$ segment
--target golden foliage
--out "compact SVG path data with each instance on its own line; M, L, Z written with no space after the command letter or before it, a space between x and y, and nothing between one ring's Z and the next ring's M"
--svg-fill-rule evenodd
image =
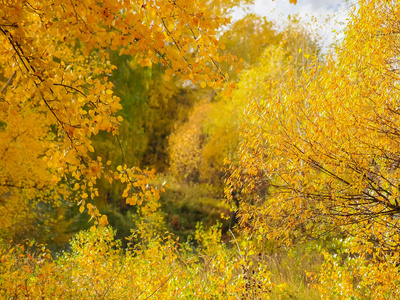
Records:
M398 299L398 248L400 244L399 225L399 160L398 151L399 133L398 53L399 41L397 30L399 23L400 1L359 1L357 6L352 7L343 42L333 53L327 56L325 64L321 64L315 59L299 73L297 68L289 68L280 81L274 81L262 87L266 90L263 94L254 94L245 115L246 122L242 127L243 143L240 150L240 161L237 168L233 168L227 192L230 197L240 197L240 222L247 233L263 239L275 239L290 245L294 242L318 237L330 231L348 238L344 246L346 253L337 259L328 254L320 278L326 297L346 299Z
M183 124L174 132L169 136L170 160L170 168L172 173L178 178L185 179L189 181L195 181L199 180L200 171L202 162L202 146L204 138L202 129L204 120L210 109L210 103L206 100L199 104L189 118L187 122Z
M220 241L221 233L218 226L206 231L199 225L195 237L198 243L196 251L192 249L193 245L188 243L180 245L170 237L161 238L154 234L139 232L142 237L142 243L123 250L119 241L114 239L115 232L108 227L99 227L92 231L81 232L71 241L72 253L66 253L57 259L52 259L47 250L39 244L34 252L31 244L0 249L0 277L0 293L5 298L56 299L57 298L90 299L94 298L111 299L122 299L147 298L154 296L164 299L186 299L194 297L198 299L253 299L255 297L269 300L272 289L279 291L282 287L271 284L270 275L262 261L257 261L253 245L247 241L236 240L237 248L230 250Z
M0 2L0 126L0 165L1 235L11 237L23 219L33 219L28 214L39 201L46 201L56 206L60 201L79 202L81 212L87 209L97 223L106 224L106 220L90 202L97 195L96 182L103 174L109 181L120 180L128 185L125 191L129 204L139 204L145 199L157 198L158 192L147 186L150 174L125 166L123 160L116 172L99 158L95 157L91 137L103 130L117 136L119 123L124 119L114 114L121 108L119 97L114 96L113 85L107 78L115 67L109 64L107 46L124 54L136 55L136 61L143 66L158 64L167 66L165 77L170 77L177 73L183 80L206 81L209 86L220 86L224 78L219 75L218 62L231 59L220 51L216 37L217 29L229 20L213 11L200 1L130 1L69 1L22 1ZM138 201L130 192L139 189Z

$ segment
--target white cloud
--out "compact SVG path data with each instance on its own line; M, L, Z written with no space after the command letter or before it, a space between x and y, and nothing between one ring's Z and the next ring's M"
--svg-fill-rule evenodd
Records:
M343 1L339 0L325 0L327 1L315 0L304 1L299 0L298 5L302 5L304 3L309 3L315 9L325 8L334 10L338 8L339 5L343 3Z
M328 52L331 44L337 39L341 37L336 34L343 29L346 22L346 8L350 5L344 0L298 0L296 5L289 3L289 0L256 0L254 4L250 9L250 12L266 17L270 20L274 20L278 26L286 21L288 16L297 14L306 23L311 27L316 29L320 39L323 52ZM242 17L245 13L243 10L239 9L234 12L233 17L235 19ZM316 22L311 21L314 18Z

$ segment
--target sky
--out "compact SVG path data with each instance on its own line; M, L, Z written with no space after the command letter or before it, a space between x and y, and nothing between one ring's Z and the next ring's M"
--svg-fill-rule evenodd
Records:
M254 5L250 7L250 12L252 12L267 17L268 20L273 20L278 24L283 23L282 20L287 20L288 16L297 14L311 27L316 29L321 43L322 51L326 53L331 49L331 44L341 38L340 31L345 27L347 12L351 4L343 0L298 0L296 5L289 3L289 0L255 0ZM233 13L233 18L237 19L246 14L242 9L238 9ZM318 22L311 22L313 16Z

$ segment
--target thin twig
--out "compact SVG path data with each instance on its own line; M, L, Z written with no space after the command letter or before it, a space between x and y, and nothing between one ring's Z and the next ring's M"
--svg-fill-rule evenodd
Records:
M168 282L173 275L170 275L162 284L147 297L142 300L146 300L153 296L158 290ZM138 299L143 292L142 293L138 295L135 299Z
M118 273L114 279L108 287L104 294L103 293L102 299L105 299L106 294L108 293L110 289L115 283L117 279L121 273L125 265L124 266L124 262L126 258L126 256L125 256L119 271Z
M239 245L234 234L233 233L231 229L229 229L229 232L232 234L234 241L236 244L239 251L239 254L242 258L240 246Z
M3 87L0 92L0 94L3 94L8 86L11 85L11 84L14 79L16 75L16 71L13 72L13 73L6 83Z
M116 136L119 146L122 156L122 164L125 164L125 156L123 148L121 142L119 138L119 134L116 134Z

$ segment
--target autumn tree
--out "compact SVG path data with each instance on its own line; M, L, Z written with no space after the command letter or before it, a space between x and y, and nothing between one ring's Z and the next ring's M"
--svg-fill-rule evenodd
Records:
M261 17L255 14L248 14L246 16L231 24L228 30L223 33L220 40L225 46L228 51L242 60L245 68L248 68L257 63L265 48L273 44L277 44L281 40L281 36L274 27L276 27L274 23L268 20L264 17ZM236 79L240 69L232 65L223 62L222 66L223 70L228 73L231 79Z
M180 126L169 138L170 150L170 163L171 165L170 170L177 178L187 180L185 181L199 182L200 171L202 162L202 144L203 140L202 127L202 122L209 111L209 106L207 102L196 108L195 112L190 117L188 121Z
M20 230L21 219L32 219L31 208L42 200L56 205L60 202L79 203L81 212L86 209L101 224L107 224L106 216L100 216L97 208L88 202L97 195L96 182L102 175L111 181L117 179L126 184L124 196L129 204L141 204L145 198L149 200L158 193L153 189L139 188L145 186L150 174L125 165L125 154L121 155L120 165L117 170L107 167L110 163L92 154L94 150L91 137L102 131L118 136L118 126L122 119L114 114L121 108L120 99L113 94L113 84L107 79L114 68L109 62L108 46L122 54L136 55L138 65L147 66L158 63L168 67L165 72L166 80L177 72L183 80L205 81L211 86L221 85L218 62L228 58L221 54L215 36L219 26L227 23L227 19L208 9L204 3L179 1L120 2L110 1L73 1L67 4L60 1L38 2L23 1L0 3L1 19L1 135L0 150L2 158L0 179L2 227L2 235L12 235ZM204 74L204 65L209 65L208 74Z
M272 239L291 245L296 242L319 238L330 233L335 248L322 250L325 259L319 275L312 277L318 281L318 286L326 299L397 299L399 295L398 256L399 239L398 162L398 38L397 33L399 9L399 2L375 1L360 1L349 10L349 23L344 33L344 39L326 59L324 63L313 60L300 73L296 67L289 68L281 79L264 84L265 94L255 92L244 117L246 121L241 128L243 141L239 152L240 164L232 168L227 190L228 196L240 198L240 229L259 239ZM305 58L310 54L301 47L296 53Z
M369 271L380 275L380 279L358 277L354 279L362 282L358 285L351 285L356 291L353 295L363 295L368 289L373 290L386 280L387 284L378 289L373 297L381 299L398 277L389 274L398 260L399 233L398 200L398 102L398 38L397 33L399 9L399 2L375 1L359 1L358 6L353 6L343 42L333 53L327 56L325 65L314 61L299 77L295 69L287 71L284 80L272 82L267 86L269 92L265 97L252 99L246 117L247 121L243 128L243 142L240 152L240 166L232 173L228 194L238 188L250 197L243 197L241 204L241 223L247 231L267 239L277 239L285 243L318 237L329 232L339 232L348 239L346 245L350 257L358 260L349 263L342 271L365 274ZM261 180L266 184L265 193L256 192ZM394 290L393 295L399 292Z
M170 155L171 171L175 174L184 174L184 178L194 178L199 182L207 182L219 187L223 185L222 178L224 174L223 170L223 162L226 157L232 160L236 153L239 140L238 128L240 123L240 111L246 106L244 98L235 96L239 94L235 91L227 95L223 92L210 89L204 85L203 94L197 90L196 94L199 99L193 109L186 123L177 126L170 138ZM274 45L278 45L282 40L282 35L277 33L272 22L254 14L249 14L234 23L220 36L219 42L224 48L238 59L242 63L234 65L223 62L220 67L230 80L226 86L226 90L234 90L236 80L243 67L250 68L259 63L259 58L265 49ZM189 172L194 174L188 176Z

